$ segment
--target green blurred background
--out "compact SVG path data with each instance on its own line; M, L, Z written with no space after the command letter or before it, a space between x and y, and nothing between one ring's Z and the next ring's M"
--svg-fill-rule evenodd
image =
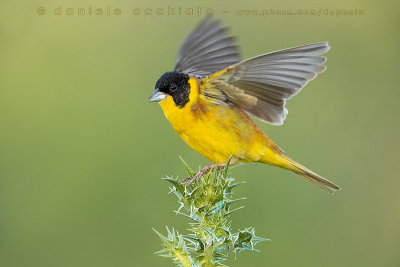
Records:
M1 0L0 8L0 266L8 267L109 266L173 266L170 261L152 254L160 248L160 241L151 228L164 232L165 225L174 226L185 232L187 220L172 213L178 207L174 195L168 195L168 184L159 179L167 175L185 177L184 168L179 159L179 154L194 168L209 162L184 143L173 130L157 104L146 102L162 72L173 69L175 55L181 42L202 16L132 15L132 9L157 8L212 8L216 17L231 27L232 34L238 35L244 58L271 51L318 41L329 41L331 46L327 63L328 69L288 103L289 115L282 128L258 123L265 132L296 160L342 186L343 190L332 196L287 171L259 164L242 165L233 169L231 174L239 181L248 181L236 192L236 196L246 196L245 208L233 216L233 228L255 226L259 235L273 240L259 245L260 253L245 252L227 263L232 266L400 266L400 181L396 167L399 163L399 31L399 6L396 2L350 1L260 1L236 3L225 0L217 1L21 1ZM267 9L271 8L364 9L364 16L238 16L235 9ZM76 8L121 8L122 15L77 16ZM58 17L53 14L54 9L61 6L63 14ZM70 7L75 8L75 14L69 16L64 13ZM47 9L44 15L36 14L39 7Z

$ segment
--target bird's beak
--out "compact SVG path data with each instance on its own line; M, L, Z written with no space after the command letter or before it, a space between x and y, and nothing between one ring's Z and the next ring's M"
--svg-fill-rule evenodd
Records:
M149 98L149 101L152 102L159 102L167 98L167 95L164 93L159 91L158 87Z

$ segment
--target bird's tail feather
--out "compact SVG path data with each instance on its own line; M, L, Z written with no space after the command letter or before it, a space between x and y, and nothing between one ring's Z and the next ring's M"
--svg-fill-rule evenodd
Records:
M333 193L337 190L338 190L342 189L337 185L324 178L308 169L300 164L289 158L287 158L287 160L290 165L288 169L289 169L299 175L326 191Z

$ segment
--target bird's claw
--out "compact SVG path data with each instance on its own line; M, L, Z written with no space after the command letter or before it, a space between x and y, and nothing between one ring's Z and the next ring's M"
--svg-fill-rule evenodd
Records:
M205 174L213 169L216 166L213 164L206 166L195 174L193 177L189 177L182 180L181 182L182 184L186 183L186 188L189 188L192 184L194 182L198 183ZM219 163L216 167L220 170L225 167L225 163Z

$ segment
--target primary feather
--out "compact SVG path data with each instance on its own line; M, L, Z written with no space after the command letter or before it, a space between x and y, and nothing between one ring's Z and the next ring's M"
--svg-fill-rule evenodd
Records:
M234 38L227 35L226 28L220 26L220 22L216 20L212 20L211 17L207 17L202 21L201 21L195 29L190 33L181 46L176 57L175 71L185 73L201 79L209 75L225 68L240 61L241 59L238 48L234 43Z

